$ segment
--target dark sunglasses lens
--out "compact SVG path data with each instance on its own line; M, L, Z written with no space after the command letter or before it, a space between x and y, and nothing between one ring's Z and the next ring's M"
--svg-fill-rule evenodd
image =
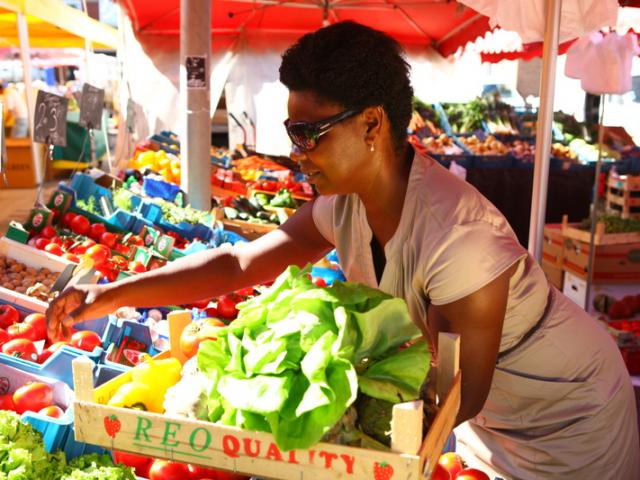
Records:
M287 130L291 140L297 147L303 150L310 150L314 148L316 144L315 137L314 133L308 128L305 125L296 124L287 126Z

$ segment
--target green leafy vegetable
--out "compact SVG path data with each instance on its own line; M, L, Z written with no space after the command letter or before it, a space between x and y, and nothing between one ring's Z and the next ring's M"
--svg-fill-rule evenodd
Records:
M89 196L88 201L86 201L79 199L76 202L77 207L82 209L95 215L100 215L102 214L98 207L95 196Z
M316 443L341 419L358 395L358 386L371 397L395 403L418 398L420 387L429 369L430 357L425 341L421 341L404 350L399 350L400 345L419 336L419 331L411 321L404 301L361 284L336 282L329 288L315 287L308 276L311 267L302 270L292 265L263 294L239 305L238 319L228 326L218 329L217 340L201 343L198 355L198 368L213 381L208 403L208 420L255 430L272 432L280 449L308 448Z

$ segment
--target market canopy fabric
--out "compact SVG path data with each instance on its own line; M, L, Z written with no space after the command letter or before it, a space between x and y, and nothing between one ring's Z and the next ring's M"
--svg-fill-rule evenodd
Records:
M0 47L19 47L19 40L16 17L18 13L26 14L27 19L31 46L39 48L83 48L85 39L90 40L95 48L116 49L118 44L118 35L115 29L87 16L84 12L69 6L58 0L0 0Z
M333 23L345 20L352 20L386 32L405 45L419 45L432 46L445 57L489 30L488 18L455 1L431 0L329 0L322 2L315 0L212 0L212 35L216 36L263 35L277 35L288 34L296 37L319 28L328 22ZM136 35L172 34L179 35L180 23L180 0L119 0L131 19Z

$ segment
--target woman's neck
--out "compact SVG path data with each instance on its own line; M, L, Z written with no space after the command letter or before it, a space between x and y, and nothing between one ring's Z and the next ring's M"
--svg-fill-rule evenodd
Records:
M397 153L390 147L388 152L380 151L381 160L376 163L377 167L372 179L364 190L358 194L365 208L368 222L380 244L384 247L396 231L400 220L407 190L409 176L413 159L413 151L408 145L401 153Z

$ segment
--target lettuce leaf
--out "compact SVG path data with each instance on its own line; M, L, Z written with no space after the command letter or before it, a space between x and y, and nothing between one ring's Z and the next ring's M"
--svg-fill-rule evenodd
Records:
M420 332L410 319L405 302L380 291L361 284L337 281L329 288L316 287L309 279L310 265L302 269L292 265L261 295L238 305L239 311L238 319L218 332L218 340L202 342L198 355L198 367L213 381L208 400L209 419L251 430L271 432L281 450L309 448L319 441L341 418L357 397L359 385L362 391L376 398L391 399L395 402L416 399L429 366L428 350L425 343L399 351L400 345L419 336Z

